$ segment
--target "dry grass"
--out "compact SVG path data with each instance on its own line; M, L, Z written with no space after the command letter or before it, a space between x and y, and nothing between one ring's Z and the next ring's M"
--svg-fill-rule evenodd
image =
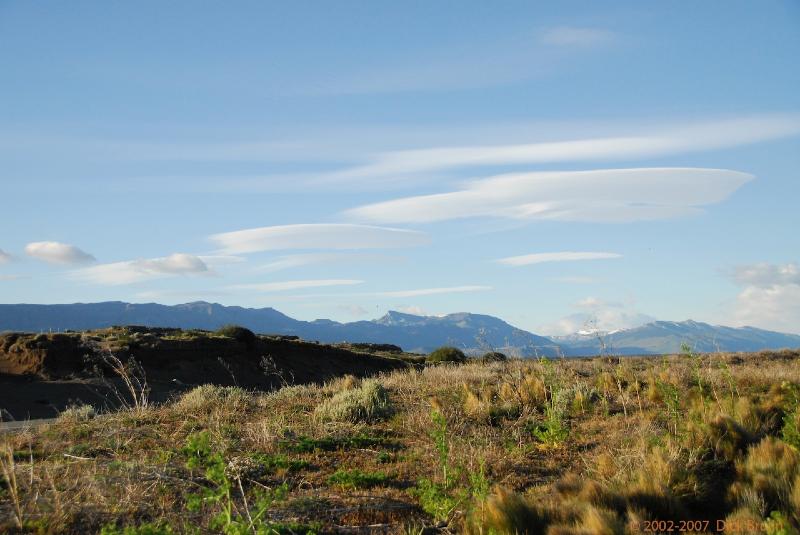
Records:
M412 526L447 532L491 533L608 534L643 532L648 521L727 521L777 533L800 528L800 453L782 438L785 427L798 413L793 389L800 383L800 360L796 353L665 358L530 360L435 366L398 371L364 381L347 376L322 385L291 386L265 395L234 388L206 386L190 391L171 404L86 417L81 408L31 432L1 435L0 465L4 473L0 498L0 532L96 533L104 526L169 526L174 533L215 533L223 529L213 522L228 502L231 520L243 520L245 532L255 532L250 520L267 494L273 498L262 517L278 532L412 532ZM188 440L207 436L209 451L204 463L218 455L230 486L229 499L190 508L191 497L219 485L207 468L189 467Z

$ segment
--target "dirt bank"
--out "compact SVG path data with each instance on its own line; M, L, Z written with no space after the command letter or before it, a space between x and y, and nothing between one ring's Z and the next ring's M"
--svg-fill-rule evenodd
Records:
M36 418L52 416L71 403L84 402L99 406L116 405L116 397L109 391L108 382L117 383L114 374L103 362L103 355L114 355L124 362L132 358L142 366L155 400L162 401L174 394L200 384L236 385L250 389L269 390L281 384L320 382L346 374L365 376L408 366L398 355L368 347L361 351L303 341L292 337L268 336L228 337L204 331L184 331L177 329L153 329L138 327L116 328L77 333L35 334L13 333L0 335L0 409L7 411L3 418Z

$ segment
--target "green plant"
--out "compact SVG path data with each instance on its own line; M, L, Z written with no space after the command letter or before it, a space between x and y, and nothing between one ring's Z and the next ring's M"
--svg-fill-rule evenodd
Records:
M457 348L449 346L444 346L439 348L438 348L429 354L426 361L432 363L451 362L458 363L462 363L466 361L466 356L462 351Z
M800 532L791 525L791 523L787 517L779 511L772 511L769 518L763 522L764 532L767 535L798 535Z
M168 525L152 523L146 523L135 526L128 526L120 528L113 524L108 524L102 527L99 535L173 535L174 532Z
M481 459L478 472L469 473L470 493L472 498L481 502L485 501L488 498L490 489L490 482L486 475L485 468L485 460Z
M781 431L782 440L796 449L800 451L800 388L796 385L788 385L787 387L789 400L787 409L783 417L783 425Z
M357 489L369 488L384 485L392 478L383 472L366 472L356 469L353 470L338 470L328 478L328 483L344 488Z
M442 471L442 481L445 488L449 488L450 484L450 462L449 458L450 450L447 429L447 421L442 413L434 409L431 413L433 427L430 433L437 451L438 455L439 466Z
M540 441L549 446L558 446L569 436L569 430L565 421L567 406L567 391L563 388L551 361L546 359L541 359L541 363L544 369L543 379L546 392L545 417L543 421L533 429L533 435Z
M259 453L251 454L251 458L262 466L267 473L274 473L279 470L284 470L288 472L297 472L306 469L310 467L310 463L306 460L290 459L284 455L280 454L275 454L271 455Z
M656 385L663 401L667 419L671 424L670 431L674 436L678 436L680 428L681 412L681 393L678 387L672 383L660 380L657 380Z
M699 391L703 409L703 416L705 417L707 410L706 386L703 380L702 366L702 362L700 354L693 351L691 347L686 343L682 343L681 347L681 351L684 356L690 359L693 378L693 380Z
M288 487L285 483L274 489L263 489L256 492L252 505L250 506L240 479L235 476L235 481L226 473L226 464L222 454L212 449L208 432L200 432L189 436L183 452L187 458L186 466L191 470L202 470L210 486L197 494L190 495L187 501L187 508L192 511L197 511L208 505L220 507L220 511L214 516L210 527L220 531L226 535L241 535L252 533L260 535L278 533L277 526L266 519L266 514L275 502L285 500L288 494ZM234 501L234 481L243 503L244 515L238 513Z
M289 440L283 440L278 442L278 447L283 451L297 453L311 453L317 451L332 451L356 448L391 447L397 447L398 445L382 437L376 436L360 435L356 435L351 437L344 437L313 439L308 437L302 436Z
M451 492L441 484L433 482L429 479L422 479L417 482L416 488L412 489L412 494L418 497L422 509L437 520L447 520L461 500L453 496Z

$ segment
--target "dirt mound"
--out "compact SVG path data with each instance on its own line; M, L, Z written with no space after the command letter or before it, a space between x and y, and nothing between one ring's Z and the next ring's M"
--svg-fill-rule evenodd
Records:
M139 327L109 329L79 333L40 334L36 335L15 333L0 335L0 373L11 375L25 375L47 380L95 376L100 355L111 353L121 359L135 358L152 378L169 378L185 383L236 383L257 387L270 386L278 376L297 382L312 382L325 380L345 373L362 376L406 366L402 361L284 337L257 336L253 339L241 340L204 331L183 331L179 329L150 329Z
M32 375L44 378L64 376L79 370L82 366L84 355L92 351L79 334L43 334L35 335L14 333L0 335L0 373L12 375Z

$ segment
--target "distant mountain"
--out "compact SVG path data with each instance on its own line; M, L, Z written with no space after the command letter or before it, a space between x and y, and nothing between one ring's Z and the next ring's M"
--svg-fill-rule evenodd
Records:
M607 352L624 355L676 353L685 342L696 351L749 351L800 347L800 336L767 331L750 327L732 328L691 321L678 322L658 321L635 328L602 334L585 332L561 337L543 337L512 326L498 318L481 314L458 313L441 316L421 316L392 311L375 320L342 323L326 319L311 321L296 320L272 308L255 309L200 302L169 306L152 303L136 304L121 302L106 302L86 304L43 305L0 305L0 330L33 332L94 329L118 325L139 325L157 327L195 328L213 330L227 324L239 324L261 334L284 334L327 343L348 342L384 343L397 345L410 352L426 353L442 345L453 345L474 354L493 349L517 356L589 356L601 353L601 344L605 344Z
M272 308L254 309L200 302L169 306L152 303L136 304L120 302L52 305L0 305L0 330L23 331L29 332L96 329L117 325L139 325L157 327L195 328L213 330L227 324L239 324L259 333L296 335L304 339L332 343L347 341L395 344L410 352L428 352L442 345L453 345L475 353L491 349L500 349L519 356L556 355L559 349L551 340L514 327L495 317L466 313L452 314L440 317L420 316L391 311L377 320L342 323L324 319L307 322L293 319Z
M568 355L590 355L599 353L603 344L608 352L621 355L680 353L682 344L686 343L696 352L729 351L756 351L764 349L800 348L800 336L775 332L750 327L732 328L688 320L681 322L657 321L635 328L606 333L585 333L559 337L552 337L553 341L562 346Z

